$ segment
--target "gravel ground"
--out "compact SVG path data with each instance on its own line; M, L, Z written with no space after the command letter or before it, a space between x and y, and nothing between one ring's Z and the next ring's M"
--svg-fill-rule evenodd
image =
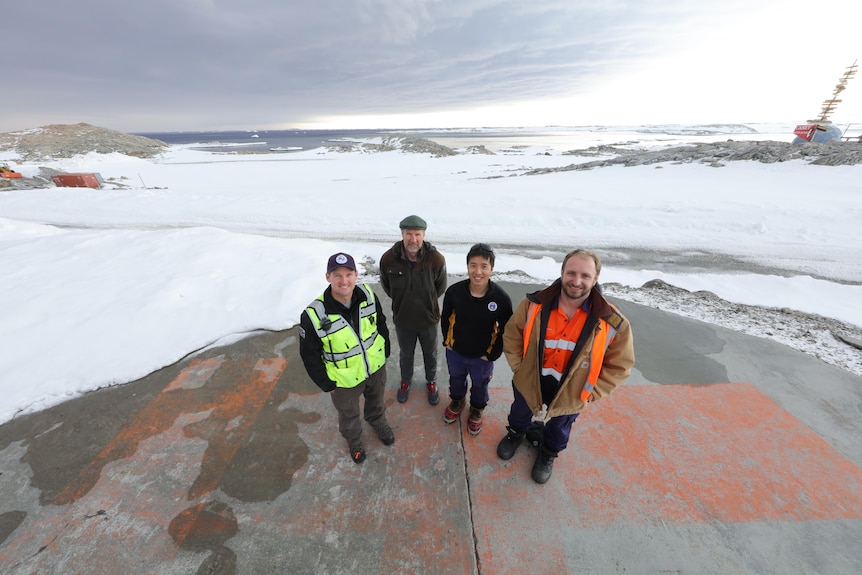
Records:
M692 292L667 284L659 280L653 280L638 288L634 288L617 284L602 284L606 294L629 301L730 329L754 336L772 340L813 356L824 362L862 377L862 331L859 327L832 319L783 308L771 308L732 303L706 291Z

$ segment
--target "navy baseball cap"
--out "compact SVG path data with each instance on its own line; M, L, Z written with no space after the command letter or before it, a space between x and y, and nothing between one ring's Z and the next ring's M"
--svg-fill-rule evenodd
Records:
M328 273L339 267L345 267L356 272L356 266L353 257L345 253L336 253L329 258L327 266L327 273Z

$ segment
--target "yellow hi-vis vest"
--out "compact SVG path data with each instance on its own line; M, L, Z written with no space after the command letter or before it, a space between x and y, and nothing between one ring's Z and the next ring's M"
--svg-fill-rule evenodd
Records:
M385 341L377 329L377 321L376 298L368 285L356 286L364 292L366 299L360 303L360 334L356 332L349 322L340 314L326 314L322 295L312 302L306 309L323 347L323 356L325 368L328 376L338 387L347 388L355 387L385 365Z

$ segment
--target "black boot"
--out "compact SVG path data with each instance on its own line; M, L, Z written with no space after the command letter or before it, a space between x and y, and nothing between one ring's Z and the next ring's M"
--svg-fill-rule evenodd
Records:
M517 449L525 437L525 430L517 430L511 427L507 426L508 433L499 443L497 447L497 453L500 458L504 460L508 460L512 458Z
M536 459L532 468L532 477L534 481L540 484L546 483L551 476L554 459L558 456L558 452L551 450L543 444L539 447Z

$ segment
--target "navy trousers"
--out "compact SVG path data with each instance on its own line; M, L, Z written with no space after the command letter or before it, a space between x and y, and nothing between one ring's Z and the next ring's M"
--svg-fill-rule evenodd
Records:
M446 357L449 374L449 394L451 398L456 399L464 398L467 393L467 381L468 375L472 383L470 391L470 405L479 408L484 408L489 400L488 386L493 374L494 363L480 358L468 358L453 350L446 348Z
M579 414L570 414L551 418L545 425L543 435L543 443L549 449L556 452L564 450L567 446L571 431L571 427ZM525 399L513 384L514 400L512 404L508 418L509 426L517 430L526 430L532 422L533 414ZM543 401L547 406L554 398L544 397L543 393Z

